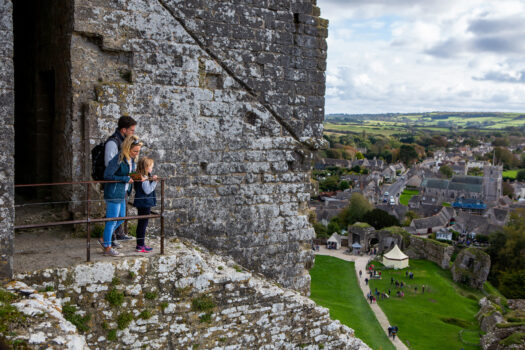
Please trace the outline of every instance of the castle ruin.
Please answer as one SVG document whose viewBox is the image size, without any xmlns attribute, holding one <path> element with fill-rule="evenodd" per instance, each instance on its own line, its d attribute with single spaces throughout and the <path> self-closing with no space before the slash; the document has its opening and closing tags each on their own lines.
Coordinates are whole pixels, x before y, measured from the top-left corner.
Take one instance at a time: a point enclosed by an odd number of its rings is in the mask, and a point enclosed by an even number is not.
<svg viewBox="0 0 525 350">
<path fill-rule="evenodd" d="M 52 0 L 17 1 L 0 0 L 0 110 L 2 151 L 0 155 L 0 275 L 11 277 L 14 239 L 14 184 L 88 180 L 91 172 L 90 150 L 112 132 L 120 115 L 132 115 L 139 123 L 137 133 L 146 144 L 142 152 L 156 159 L 156 172 L 166 178 L 167 232 L 194 239 L 216 253 L 229 255 L 242 265 L 276 280 L 284 286 L 308 293 L 310 279 L 307 270 L 314 260 L 309 243 L 315 234 L 307 219 L 307 202 L 309 198 L 311 157 L 322 141 L 322 123 L 324 115 L 327 21 L 322 18 L 314 0 L 213 1 L 209 0 L 68 0 L 58 5 Z M 86 197 L 82 190 L 64 190 L 52 192 L 53 198 L 76 201 Z"/>
</svg>

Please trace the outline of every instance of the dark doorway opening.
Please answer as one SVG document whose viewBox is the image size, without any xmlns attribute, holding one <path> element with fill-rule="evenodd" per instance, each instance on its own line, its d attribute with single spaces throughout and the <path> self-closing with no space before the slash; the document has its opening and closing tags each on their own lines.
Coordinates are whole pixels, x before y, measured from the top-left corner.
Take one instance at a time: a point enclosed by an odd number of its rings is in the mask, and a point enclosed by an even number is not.
<svg viewBox="0 0 525 350">
<path fill-rule="evenodd" d="M 69 46 L 72 18 L 70 2 L 65 1 L 58 4 L 51 0 L 29 0 L 25 1 L 13 1 L 14 64 L 15 78 L 15 184 L 45 183 L 59 180 L 64 164 L 59 164 L 68 147 L 63 143 L 63 133 L 65 125 L 69 86 L 66 79 L 69 75 Z M 52 188 L 41 188 L 37 189 L 25 188 L 16 190 L 17 197 L 33 199 L 50 198 Z"/>
</svg>

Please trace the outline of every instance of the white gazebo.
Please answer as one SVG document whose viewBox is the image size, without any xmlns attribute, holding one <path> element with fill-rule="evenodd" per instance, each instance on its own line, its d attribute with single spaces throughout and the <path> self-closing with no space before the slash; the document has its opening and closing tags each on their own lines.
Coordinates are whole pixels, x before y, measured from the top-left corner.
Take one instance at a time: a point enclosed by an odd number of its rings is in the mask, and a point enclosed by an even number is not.
<svg viewBox="0 0 525 350">
<path fill-rule="evenodd" d="M 401 269 L 405 268 L 409 266 L 409 257 L 402 252 L 396 244 L 393 249 L 386 253 L 383 257 L 383 266 L 396 269 Z"/>
<path fill-rule="evenodd" d="M 341 247 L 341 238 L 338 234 L 334 232 L 331 237 L 327 240 L 327 248 L 330 249 L 340 249 Z"/>
</svg>

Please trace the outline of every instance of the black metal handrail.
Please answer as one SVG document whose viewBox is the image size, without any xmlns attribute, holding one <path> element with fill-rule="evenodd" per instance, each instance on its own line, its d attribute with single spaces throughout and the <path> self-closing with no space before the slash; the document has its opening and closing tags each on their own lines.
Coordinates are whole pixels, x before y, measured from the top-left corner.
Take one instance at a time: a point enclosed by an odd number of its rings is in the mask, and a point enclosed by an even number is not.
<svg viewBox="0 0 525 350">
<path fill-rule="evenodd" d="M 86 260 L 90 262 L 90 250 L 91 236 L 90 227 L 91 223 L 114 221 L 153 218 L 160 218 L 161 224 L 161 242 L 160 253 L 164 255 L 164 241 L 165 237 L 164 230 L 164 200 L 165 178 L 157 178 L 157 181 L 160 181 L 161 185 L 161 203 L 160 214 L 140 215 L 111 218 L 90 218 L 90 202 L 91 202 L 89 185 L 93 184 L 116 183 L 121 181 L 106 180 L 100 181 L 88 181 L 66 182 L 49 183 L 29 184 L 20 184 L 13 186 L 16 188 L 53 186 L 66 185 L 76 185 L 81 184 L 86 185 L 86 218 L 82 219 L 52 222 L 38 224 L 16 225 L 15 224 L 14 229 L 24 229 L 76 224 L 86 224 L 87 231 L 86 252 Z"/>
</svg>

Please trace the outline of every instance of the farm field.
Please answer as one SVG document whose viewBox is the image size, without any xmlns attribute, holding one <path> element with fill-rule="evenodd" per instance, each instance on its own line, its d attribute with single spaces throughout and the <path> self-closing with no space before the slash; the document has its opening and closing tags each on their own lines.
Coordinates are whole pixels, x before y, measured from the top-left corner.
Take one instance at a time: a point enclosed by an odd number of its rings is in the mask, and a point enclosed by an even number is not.
<svg viewBox="0 0 525 350">
<path fill-rule="evenodd" d="M 399 200 L 400 204 L 407 206 L 410 199 L 415 195 L 419 194 L 419 191 L 417 190 L 411 190 L 405 189 L 401 194 Z"/>
<path fill-rule="evenodd" d="M 336 124 L 328 122 L 324 122 L 324 128 L 326 132 L 333 132 L 337 131 L 346 132 L 361 133 L 364 131 L 369 134 L 376 134 L 389 135 L 402 133 L 406 133 L 408 131 L 403 127 L 391 125 L 377 125 L 377 123 L 371 124 L 364 124 L 350 123 Z"/>
<path fill-rule="evenodd" d="M 340 321 L 354 330 L 357 337 L 361 339 L 374 350 L 393 350 L 395 349 L 380 326 L 375 316 L 366 301 L 359 286 L 355 272 L 354 263 L 332 257 L 316 255 L 314 268 L 310 270 L 311 280 L 311 297 L 316 303 L 329 309 L 331 317 Z"/>
<path fill-rule="evenodd" d="M 521 127 L 525 126 L 525 114 L 513 113 L 476 113 L 448 112 L 431 112 L 433 113 L 413 114 L 357 115 L 358 116 L 346 115 L 342 115 L 336 119 L 328 115 L 325 124 L 325 129 L 346 131 L 347 132 L 361 132 L 364 130 L 371 134 L 376 134 L 380 133 L 388 135 L 395 133 L 402 133 L 409 132 L 412 127 L 419 130 L 440 131 L 449 131 L 451 127 L 458 130 L 469 129 L 474 129 L 488 132 L 509 127 Z"/>
<path fill-rule="evenodd" d="M 450 271 L 443 270 L 435 264 L 428 261 L 410 259 L 410 268 L 402 270 L 383 269 L 381 280 L 371 280 L 370 284 L 372 291 L 376 288 L 381 292 L 392 290 L 391 297 L 387 299 L 378 298 L 378 303 L 392 324 L 399 327 L 399 336 L 409 348 L 414 350 L 461 349 L 470 350 L 479 349 L 479 334 L 480 330 L 475 315 L 479 309 L 477 301 L 482 296 L 480 292 L 461 287 L 452 281 Z M 395 285 L 391 285 L 391 278 L 405 283 L 404 291 L 405 297 L 397 297 Z M 410 280 L 405 274 L 407 270 L 414 273 L 414 279 Z M 426 288 L 423 294 L 421 289 L 424 284 Z M 373 262 L 377 266 L 383 266 L 377 262 Z"/>
</svg>

